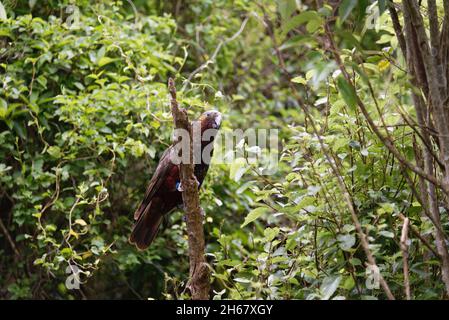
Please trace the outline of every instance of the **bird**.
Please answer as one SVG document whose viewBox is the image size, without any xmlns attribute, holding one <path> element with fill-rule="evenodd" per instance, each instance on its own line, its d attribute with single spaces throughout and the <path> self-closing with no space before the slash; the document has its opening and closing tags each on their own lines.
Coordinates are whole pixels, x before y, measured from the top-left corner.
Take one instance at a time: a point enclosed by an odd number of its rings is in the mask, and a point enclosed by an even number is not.
<svg viewBox="0 0 449 320">
<path fill-rule="evenodd" d="M 181 206 L 183 202 L 182 197 L 182 187 L 180 179 L 180 170 L 179 161 L 174 161 L 177 154 L 176 142 L 172 144 L 163 154 L 148 185 L 144 196 L 138 207 L 134 214 L 135 223 L 128 241 L 142 251 L 148 248 L 156 236 L 160 225 L 164 216 L 171 212 L 176 208 Z M 215 110 L 211 110 L 203 113 L 198 119 L 201 130 L 201 156 L 207 146 L 210 150 L 210 155 L 212 158 L 214 139 L 221 125 L 221 121 L 222 117 L 221 113 Z M 206 176 L 209 166 L 209 161 L 202 156 L 198 164 L 194 163 L 194 173 L 198 183 L 198 188 L 200 188 Z"/>
</svg>

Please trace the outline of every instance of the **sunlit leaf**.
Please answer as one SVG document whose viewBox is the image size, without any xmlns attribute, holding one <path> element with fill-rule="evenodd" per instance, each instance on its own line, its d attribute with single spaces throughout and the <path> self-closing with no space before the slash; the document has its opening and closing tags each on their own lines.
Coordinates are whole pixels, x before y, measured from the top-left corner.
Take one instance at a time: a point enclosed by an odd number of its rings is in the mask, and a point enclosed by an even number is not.
<svg viewBox="0 0 449 320">
<path fill-rule="evenodd" d="M 259 207 L 250 211 L 246 217 L 241 227 L 243 227 L 256 220 L 260 217 L 265 213 L 269 211 L 270 210 L 266 207 Z"/>
<path fill-rule="evenodd" d="M 339 285 L 341 280 L 341 276 L 329 276 L 325 278 L 324 279 L 320 287 L 321 297 L 322 300 L 329 300 L 333 294 L 334 294 L 337 289 Z"/>
</svg>

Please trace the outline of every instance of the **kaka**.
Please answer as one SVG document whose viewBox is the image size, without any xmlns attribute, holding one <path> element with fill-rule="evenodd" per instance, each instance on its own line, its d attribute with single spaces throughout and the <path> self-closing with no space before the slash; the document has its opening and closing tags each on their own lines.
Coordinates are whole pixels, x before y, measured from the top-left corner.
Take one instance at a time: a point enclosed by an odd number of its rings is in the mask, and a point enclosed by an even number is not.
<svg viewBox="0 0 449 320">
<path fill-rule="evenodd" d="M 130 243 L 134 244 L 141 250 L 146 249 L 154 239 L 164 216 L 171 211 L 182 204 L 182 194 L 180 186 L 180 169 L 179 164 L 175 164 L 173 161 L 177 151 L 174 144 L 167 149 L 163 154 L 152 178 L 148 186 L 144 197 L 142 201 L 134 214 L 135 223 L 129 239 Z M 199 119 L 201 130 L 201 155 L 207 146 L 212 143 L 221 123 L 221 113 L 217 111 L 207 111 L 201 115 Z M 201 157 L 201 162 L 194 165 L 194 173 L 198 182 L 200 187 L 207 173 L 210 164 Z M 213 145 L 208 147 L 211 151 L 210 156 L 212 156 Z M 208 134 L 202 135 L 206 130 L 208 130 Z"/>
</svg>

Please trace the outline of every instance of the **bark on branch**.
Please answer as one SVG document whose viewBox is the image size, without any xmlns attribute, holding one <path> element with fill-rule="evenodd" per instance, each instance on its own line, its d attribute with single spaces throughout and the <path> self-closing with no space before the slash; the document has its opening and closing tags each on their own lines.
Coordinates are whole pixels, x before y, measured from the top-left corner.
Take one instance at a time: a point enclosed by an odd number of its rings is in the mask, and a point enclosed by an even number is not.
<svg viewBox="0 0 449 320">
<path fill-rule="evenodd" d="M 409 276 L 409 269 L 408 260 L 409 256 L 408 247 L 408 237 L 409 219 L 405 218 L 403 222 L 403 226 L 401 234 L 400 242 L 400 246 L 402 253 L 403 259 L 403 263 L 404 283 L 406 299 L 409 300 L 411 299 L 410 283 Z"/>
<path fill-rule="evenodd" d="M 189 251 L 190 269 L 190 278 L 187 286 L 191 293 L 192 300 L 205 300 L 209 298 L 209 270 L 205 258 L 205 246 L 202 211 L 199 200 L 198 184 L 194 172 L 192 132 L 192 128 L 185 109 L 179 107 L 176 95 L 176 90 L 174 81 L 170 77 L 168 84 L 171 100 L 171 111 L 173 116 L 175 128 L 185 130 L 189 132 L 190 142 L 190 161 L 186 163 L 181 162 L 180 167 L 180 176 L 182 188 L 182 195 L 185 213 L 187 218 L 187 227 Z"/>
<path fill-rule="evenodd" d="M 16 257 L 20 257 L 20 254 L 8 230 L 1 219 L 0 217 L 0 228 L 1 230 L 4 234 L 16 256 Z"/>
</svg>

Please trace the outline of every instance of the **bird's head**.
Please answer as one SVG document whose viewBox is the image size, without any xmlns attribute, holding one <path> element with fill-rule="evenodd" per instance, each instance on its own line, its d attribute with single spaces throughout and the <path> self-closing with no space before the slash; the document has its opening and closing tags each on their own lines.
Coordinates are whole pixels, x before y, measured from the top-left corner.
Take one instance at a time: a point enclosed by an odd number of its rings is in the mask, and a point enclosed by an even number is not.
<svg viewBox="0 0 449 320">
<path fill-rule="evenodd" d="M 201 128 L 203 132 L 208 129 L 219 129 L 221 125 L 222 116 L 221 113 L 215 110 L 205 111 L 200 117 L 199 120 L 201 123 Z"/>
</svg>

